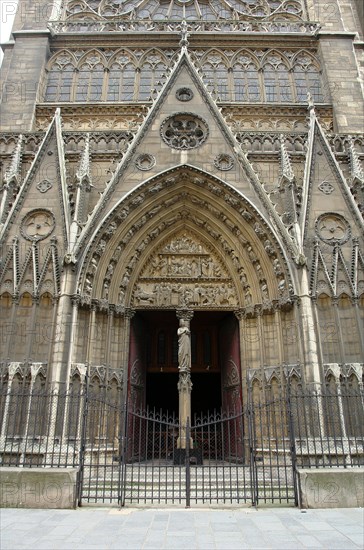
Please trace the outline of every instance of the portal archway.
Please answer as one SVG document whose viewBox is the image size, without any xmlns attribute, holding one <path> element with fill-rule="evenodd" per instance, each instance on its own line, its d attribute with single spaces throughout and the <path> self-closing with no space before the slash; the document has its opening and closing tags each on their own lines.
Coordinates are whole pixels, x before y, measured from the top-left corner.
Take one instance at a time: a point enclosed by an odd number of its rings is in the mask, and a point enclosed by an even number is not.
<svg viewBox="0 0 364 550">
<path fill-rule="evenodd" d="M 90 308 L 90 320 L 81 319 L 95 343 L 88 346 L 87 357 L 76 356 L 77 363 L 87 361 L 92 364 L 105 364 L 104 356 L 113 368 L 124 371 L 124 389 L 131 393 L 130 380 L 134 377 L 138 381 L 135 387 L 145 384 L 146 370 L 145 351 L 140 345 L 131 346 L 135 321 L 142 312 L 174 311 L 186 307 L 196 313 L 226 313 L 239 312 L 240 344 L 238 348 L 239 360 L 234 361 L 242 378 L 241 365 L 248 369 L 284 361 L 284 350 L 293 349 L 283 346 L 283 335 L 294 320 L 290 312 L 292 301 L 293 286 L 284 252 L 276 234 L 251 203 L 233 188 L 217 178 L 189 166 L 181 166 L 149 180 L 127 195 L 105 218 L 91 240 L 84 256 L 78 280 L 78 291 L 82 313 Z M 146 392 L 139 389 L 135 394 L 139 405 L 145 404 Z M 116 334 L 118 339 L 111 352 L 109 343 Z M 100 327 L 98 339 L 93 326 Z M 276 313 L 282 311 L 282 320 Z M 267 346 L 268 337 L 272 342 Z"/>
</svg>

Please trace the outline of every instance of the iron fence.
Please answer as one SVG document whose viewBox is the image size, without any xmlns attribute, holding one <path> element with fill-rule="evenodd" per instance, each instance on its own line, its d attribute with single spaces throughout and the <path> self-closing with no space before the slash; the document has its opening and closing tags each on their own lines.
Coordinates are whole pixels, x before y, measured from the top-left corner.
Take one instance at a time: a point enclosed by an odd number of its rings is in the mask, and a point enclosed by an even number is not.
<svg viewBox="0 0 364 550">
<path fill-rule="evenodd" d="M 296 467 L 305 468 L 355 467 L 364 465 L 364 395 L 362 391 L 342 386 L 334 390 L 327 388 L 317 391 L 291 391 L 288 396 L 291 412 L 292 432 L 294 436 L 294 448 Z"/>
<path fill-rule="evenodd" d="M 122 404 L 121 395 L 109 392 L 107 387 L 95 392 L 91 385 L 86 384 L 63 392 L 22 387 L 13 389 L 7 386 L 0 391 L 0 465 L 28 467 L 72 467 L 78 469 L 78 502 L 150 503 L 222 503 L 297 502 L 296 468 L 358 467 L 364 464 L 364 400 L 362 391 L 349 387 L 325 388 L 319 391 L 297 390 L 287 387 L 258 393 L 249 389 L 245 405 L 233 411 L 216 411 L 197 416 L 182 427 L 176 415 L 154 410 L 134 410 Z"/>
</svg>

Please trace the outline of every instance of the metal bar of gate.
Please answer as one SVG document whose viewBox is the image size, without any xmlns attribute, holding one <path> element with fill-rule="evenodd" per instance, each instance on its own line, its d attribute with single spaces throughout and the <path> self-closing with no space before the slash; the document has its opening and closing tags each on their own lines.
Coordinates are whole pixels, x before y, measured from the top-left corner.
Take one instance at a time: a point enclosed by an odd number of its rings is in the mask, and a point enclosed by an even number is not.
<svg viewBox="0 0 364 550">
<path fill-rule="evenodd" d="M 126 473 L 126 464 L 127 442 L 127 424 L 128 420 L 127 407 L 127 403 L 124 403 L 122 414 L 123 416 L 120 423 L 119 442 L 119 465 L 118 488 L 118 502 L 121 507 L 125 506 L 125 495 Z"/>
<path fill-rule="evenodd" d="M 294 426 L 291 402 L 290 387 L 289 378 L 286 389 L 286 396 L 288 419 L 288 426 L 290 442 L 291 460 L 292 464 L 293 480 L 295 506 L 297 506 L 299 497 L 297 479 L 297 462 L 295 441 Z"/>
<path fill-rule="evenodd" d="M 191 489 L 190 485 L 191 481 L 190 474 L 190 421 L 189 417 L 187 417 L 186 426 L 186 448 L 185 456 L 186 478 L 186 508 L 190 508 L 190 493 Z"/>
<path fill-rule="evenodd" d="M 85 379 L 84 394 L 84 406 L 83 410 L 81 430 L 80 437 L 80 445 L 79 468 L 78 477 L 77 486 L 78 484 L 77 490 L 78 506 L 82 506 L 82 494 L 84 474 L 85 460 L 86 439 L 87 429 L 88 412 L 89 388 L 89 381 L 88 372 L 86 371 Z M 82 392 L 80 394 L 82 397 Z"/>
<path fill-rule="evenodd" d="M 248 383 L 248 401 L 246 411 L 248 422 L 248 432 L 250 455 L 250 479 L 251 491 L 252 505 L 256 506 L 258 502 L 258 484 L 256 462 L 256 441 L 255 426 L 254 409 L 254 405 L 251 392 L 252 391 L 250 386 Z"/>
</svg>

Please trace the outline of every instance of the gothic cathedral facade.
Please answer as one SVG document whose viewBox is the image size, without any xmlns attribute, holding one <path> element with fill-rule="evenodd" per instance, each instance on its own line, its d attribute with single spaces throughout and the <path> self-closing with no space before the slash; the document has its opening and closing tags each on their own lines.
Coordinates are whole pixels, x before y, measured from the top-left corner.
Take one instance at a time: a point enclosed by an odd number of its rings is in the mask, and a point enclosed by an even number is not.
<svg viewBox="0 0 364 550">
<path fill-rule="evenodd" d="M 66 0 L 20 0 L 11 38 L 3 47 L 0 153 L 1 157 L 0 219 L 1 379 L 6 388 L 80 388 L 87 378 L 95 393 L 106 387 L 111 399 L 171 409 L 178 409 L 178 327 L 187 322 L 191 332 L 192 411 L 231 406 L 237 400 L 243 400 L 247 383 L 258 393 L 266 386 L 333 387 L 348 384 L 359 389 L 363 382 L 364 332 L 364 101 L 363 96 L 364 50 L 361 1 L 333 0 Z"/>
</svg>

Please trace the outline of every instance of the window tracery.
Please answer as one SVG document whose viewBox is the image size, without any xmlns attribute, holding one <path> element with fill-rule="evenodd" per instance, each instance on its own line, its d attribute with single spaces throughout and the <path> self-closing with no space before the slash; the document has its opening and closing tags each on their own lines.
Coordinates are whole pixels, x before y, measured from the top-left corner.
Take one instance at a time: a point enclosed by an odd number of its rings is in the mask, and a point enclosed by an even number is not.
<svg viewBox="0 0 364 550">
<path fill-rule="evenodd" d="M 321 73 L 318 62 L 312 53 L 302 49 L 298 52 L 286 51 L 238 50 L 226 52 L 214 49 L 206 52 L 199 50 L 191 52 L 196 68 L 200 69 L 205 85 L 216 101 L 224 102 L 269 103 L 306 103 L 308 90 L 316 102 L 322 102 L 326 99 L 323 94 Z M 47 69 L 48 77 L 45 89 L 45 102 L 90 102 L 103 101 L 112 102 L 135 101 L 147 101 L 153 99 L 165 83 L 168 69 L 175 53 L 171 50 L 150 49 L 143 54 L 140 50 L 123 49 L 118 51 L 107 51 L 77 52 L 73 54 L 67 51 L 57 53 L 50 61 Z"/>
<path fill-rule="evenodd" d="M 123 18 L 133 13 L 133 19 L 167 20 L 197 19 L 210 20 L 240 18 L 245 16 L 260 18 L 279 16 L 292 17 L 299 19 L 304 16 L 303 2 L 299 0 L 266 0 L 262 2 L 256 2 L 252 0 L 232 0 L 228 3 L 218 0 L 169 0 L 165 1 L 159 0 L 126 0 L 122 2 L 118 0 L 68 0 L 65 4 L 65 10 L 61 17 L 66 19 L 71 18 L 76 19 L 82 17 L 94 18 L 107 20 L 111 18 Z"/>
</svg>

